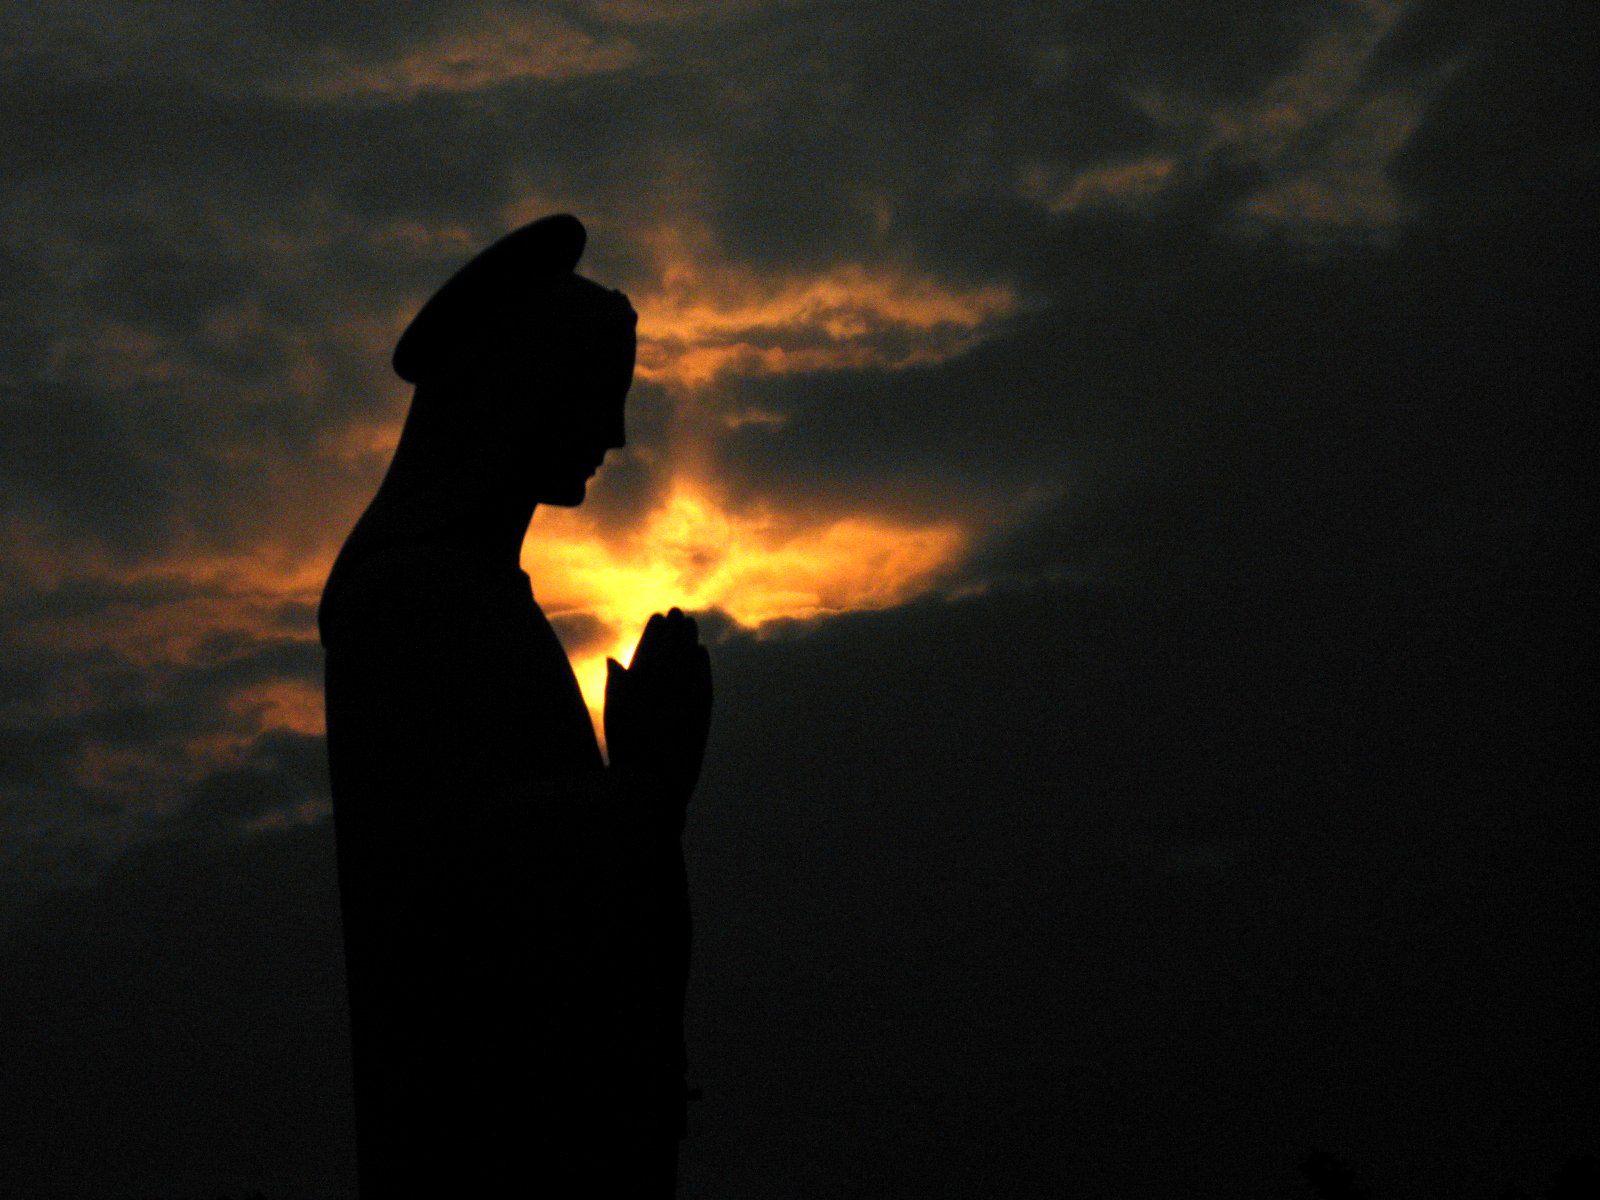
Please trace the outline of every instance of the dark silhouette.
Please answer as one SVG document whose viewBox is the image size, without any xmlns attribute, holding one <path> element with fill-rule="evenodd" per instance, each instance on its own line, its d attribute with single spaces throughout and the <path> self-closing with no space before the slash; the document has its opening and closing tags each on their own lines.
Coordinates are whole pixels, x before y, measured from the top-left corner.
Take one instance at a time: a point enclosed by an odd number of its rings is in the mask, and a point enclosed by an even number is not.
<svg viewBox="0 0 1600 1200">
<path fill-rule="evenodd" d="M 1320 1200 L 1371 1200 L 1371 1191 L 1357 1184 L 1354 1170 L 1345 1162 L 1329 1152 L 1318 1149 L 1313 1151 L 1301 1165 L 1300 1170 Z"/>
<path fill-rule="evenodd" d="M 680 836 L 705 745 L 711 701 L 710 665 L 693 620 L 677 610 L 650 618 L 629 669 L 611 662 L 604 718 L 612 765 L 605 765 L 572 670 L 519 565 L 520 546 L 536 504 L 578 505 L 607 450 L 624 445 L 624 401 L 633 373 L 636 315 L 624 296 L 573 273 L 586 237 L 575 217 L 551 216 L 510 234 L 468 263 L 424 306 L 397 345 L 394 368 L 417 388 L 387 477 L 338 556 L 322 599 L 328 735 L 351 1007 L 360 1184 L 363 1197 L 509 1194 L 671 1196 L 686 1098 L 682 1014 L 691 929 Z"/>
<path fill-rule="evenodd" d="M 1600 1160 L 1593 1155 L 1579 1155 L 1567 1160 L 1560 1169 L 1545 1194 L 1548 1200 L 1578 1200 L 1582 1197 L 1593 1197 L 1600 1194 Z"/>
</svg>

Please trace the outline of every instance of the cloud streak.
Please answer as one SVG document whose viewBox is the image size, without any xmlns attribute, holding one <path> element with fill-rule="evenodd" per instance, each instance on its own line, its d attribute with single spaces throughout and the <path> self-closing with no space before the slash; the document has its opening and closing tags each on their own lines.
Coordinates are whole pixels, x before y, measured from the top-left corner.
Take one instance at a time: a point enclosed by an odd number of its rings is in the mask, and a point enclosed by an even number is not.
<svg viewBox="0 0 1600 1200">
<path fill-rule="evenodd" d="M 726 370 L 745 375 L 780 374 L 831 369 L 896 368 L 941 362 L 970 349 L 1019 309 L 1018 297 L 1006 286 L 952 287 L 913 272 L 848 262 L 809 274 L 764 273 L 717 262 L 714 256 L 685 249 L 683 236 L 665 236 L 659 286 L 637 297 L 641 312 L 640 377 L 692 389 L 709 383 Z"/>
<path fill-rule="evenodd" d="M 351 63 L 330 52 L 310 77 L 292 92 L 307 99 L 405 101 L 428 93 L 478 93 L 510 84 L 555 82 L 627 69 L 639 60 L 639 51 L 625 40 L 599 41 L 547 10 L 538 8 L 493 7 L 421 45 L 411 47 L 386 60 L 369 63 Z"/>
</svg>

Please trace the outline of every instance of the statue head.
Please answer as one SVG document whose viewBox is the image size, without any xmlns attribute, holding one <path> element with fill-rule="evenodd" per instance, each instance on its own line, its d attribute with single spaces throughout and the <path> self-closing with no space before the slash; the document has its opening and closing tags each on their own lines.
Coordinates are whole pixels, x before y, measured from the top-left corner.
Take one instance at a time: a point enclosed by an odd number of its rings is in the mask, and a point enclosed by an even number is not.
<svg viewBox="0 0 1600 1200">
<path fill-rule="evenodd" d="M 471 459 L 495 490 L 518 504 L 576 505 L 584 500 L 587 483 L 608 451 L 625 444 L 624 405 L 634 368 L 636 315 L 625 295 L 574 273 L 587 236 L 577 218 L 560 213 L 518 228 L 470 260 L 429 299 L 400 338 L 393 357 L 397 374 L 418 386 L 412 415 Z"/>
</svg>

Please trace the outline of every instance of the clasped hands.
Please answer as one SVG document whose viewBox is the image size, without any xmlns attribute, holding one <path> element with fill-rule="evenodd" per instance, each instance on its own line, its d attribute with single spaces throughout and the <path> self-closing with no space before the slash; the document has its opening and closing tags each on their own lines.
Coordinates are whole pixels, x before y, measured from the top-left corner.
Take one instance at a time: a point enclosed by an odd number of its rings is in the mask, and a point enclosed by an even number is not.
<svg viewBox="0 0 1600 1200">
<path fill-rule="evenodd" d="M 711 674 L 708 651 L 699 641 L 696 622 L 675 607 L 666 614 L 656 613 L 647 622 L 628 668 L 608 658 L 604 716 L 604 728 L 612 767 L 659 788 L 681 827 L 683 811 L 699 778 L 709 727 L 712 698 Z"/>
</svg>

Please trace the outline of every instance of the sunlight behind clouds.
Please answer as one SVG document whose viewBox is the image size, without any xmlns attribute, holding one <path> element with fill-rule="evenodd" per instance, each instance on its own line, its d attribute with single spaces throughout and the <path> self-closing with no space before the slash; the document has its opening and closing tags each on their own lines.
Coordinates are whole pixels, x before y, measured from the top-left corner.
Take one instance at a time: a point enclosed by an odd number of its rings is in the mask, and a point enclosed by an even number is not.
<svg viewBox="0 0 1600 1200">
<path fill-rule="evenodd" d="M 780 374 L 838 368 L 896 368 L 945 361 L 974 346 L 1022 306 L 1013 289 L 997 284 L 962 286 L 942 282 L 926 274 L 890 266 L 845 261 L 822 269 L 769 274 L 723 260 L 712 247 L 680 229 L 658 230 L 648 238 L 659 282 L 634 298 L 641 315 L 639 377 L 689 388 L 706 384 L 725 371 L 753 374 Z"/>
<path fill-rule="evenodd" d="M 958 562 L 969 539 L 954 521 L 911 526 L 863 514 L 820 522 L 802 514 L 769 509 L 743 513 L 724 508 L 710 486 L 684 478 L 677 481 L 667 499 L 624 537 L 604 540 L 581 509 L 547 510 L 537 516 L 522 557 L 542 606 L 556 620 L 579 613 L 592 618 L 606 631 L 603 637 L 572 652 L 574 667 L 596 723 L 603 707 L 606 656 L 627 663 L 646 618 L 673 606 L 696 611 L 719 609 L 743 627 L 755 629 L 778 619 L 807 619 L 894 606 L 925 592 Z"/>
</svg>

